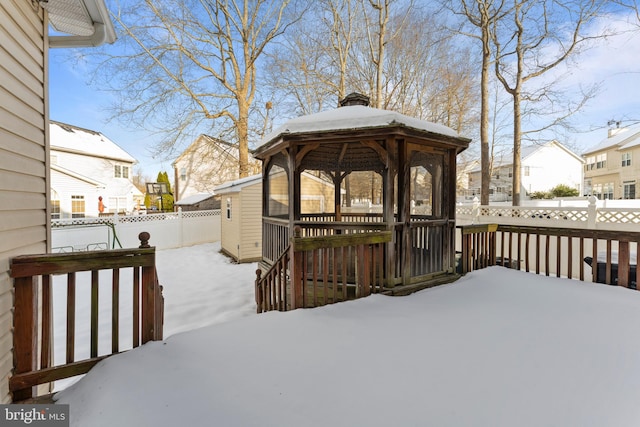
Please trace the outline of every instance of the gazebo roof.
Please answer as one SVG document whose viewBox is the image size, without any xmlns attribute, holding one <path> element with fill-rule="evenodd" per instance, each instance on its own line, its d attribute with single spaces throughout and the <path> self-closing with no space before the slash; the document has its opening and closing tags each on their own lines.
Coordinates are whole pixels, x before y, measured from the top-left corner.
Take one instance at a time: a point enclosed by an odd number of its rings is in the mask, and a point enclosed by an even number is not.
<svg viewBox="0 0 640 427">
<path fill-rule="evenodd" d="M 415 134 L 440 140 L 461 144 L 463 150 L 468 145 L 470 139 L 459 136 L 455 131 L 446 126 L 414 118 L 392 111 L 373 108 L 361 105 L 351 105 L 295 118 L 290 120 L 265 137 L 258 148 L 254 151 L 254 155 L 258 158 L 281 140 L 296 136 L 301 137 L 307 136 L 312 140 L 314 135 L 320 139 L 322 134 L 345 135 L 350 133 L 354 136 L 367 130 L 403 128 Z"/>
</svg>

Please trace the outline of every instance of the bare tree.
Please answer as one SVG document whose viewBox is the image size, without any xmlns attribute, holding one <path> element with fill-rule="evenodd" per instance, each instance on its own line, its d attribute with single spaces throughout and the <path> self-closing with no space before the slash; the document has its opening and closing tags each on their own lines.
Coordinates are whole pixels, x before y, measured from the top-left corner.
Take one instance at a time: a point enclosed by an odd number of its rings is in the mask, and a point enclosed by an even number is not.
<svg viewBox="0 0 640 427">
<path fill-rule="evenodd" d="M 585 33 L 585 26 L 599 15 L 605 2 L 593 0 L 578 0 L 573 2 L 514 0 L 507 18 L 494 22 L 492 37 L 495 48 L 495 74 L 507 93 L 512 97 L 513 109 L 513 167 L 512 202 L 514 206 L 520 205 L 521 193 L 521 146 L 523 134 L 522 127 L 524 104 L 547 101 L 552 95 L 553 82 L 544 82 L 533 91 L 525 89 L 524 85 L 532 80 L 543 76 L 574 55 L 585 42 L 593 38 Z M 566 109 L 560 114 L 556 103 L 553 124 L 559 124 L 565 117 L 577 108 Z"/>
<path fill-rule="evenodd" d="M 115 115 L 134 124 L 152 129 L 164 135 L 163 142 L 158 151 L 168 151 L 180 140 L 204 131 L 218 135 L 222 139 L 233 141 L 239 148 L 239 177 L 248 175 L 248 145 L 251 123 L 250 115 L 256 95 L 256 80 L 261 58 L 270 44 L 285 31 L 291 20 L 284 15 L 291 0 L 146 0 L 132 3 L 112 15 L 121 33 L 121 54 L 108 54 L 99 67 L 99 73 L 120 98 L 114 108 Z M 256 129 L 262 128 L 260 120 L 256 120 Z"/>
<path fill-rule="evenodd" d="M 489 203 L 489 189 L 491 176 L 490 167 L 490 139 L 489 135 L 490 117 L 490 96 L 489 92 L 490 80 L 490 66 L 492 62 L 492 41 L 491 32 L 495 22 L 501 20 L 504 14 L 504 0 L 495 1 L 491 0 L 461 0 L 457 2 L 446 2 L 447 7 L 455 14 L 462 17 L 473 29 L 467 32 L 464 28 L 457 31 L 480 42 L 481 51 L 480 90 L 481 94 L 480 123 L 481 167 L 481 204 L 485 205 Z"/>
</svg>

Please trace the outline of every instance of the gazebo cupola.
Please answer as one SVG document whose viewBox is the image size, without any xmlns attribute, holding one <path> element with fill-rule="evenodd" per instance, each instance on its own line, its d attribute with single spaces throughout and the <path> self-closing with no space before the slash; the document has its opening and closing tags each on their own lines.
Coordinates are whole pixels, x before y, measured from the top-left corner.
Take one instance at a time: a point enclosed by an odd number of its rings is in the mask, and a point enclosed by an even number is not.
<svg viewBox="0 0 640 427">
<path fill-rule="evenodd" d="M 396 112 L 371 108 L 365 95 L 353 93 L 342 100 L 339 108 L 292 119 L 264 138 L 262 145 L 255 150 L 254 156 L 263 161 L 263 268 L 268 268 L 275 263 L 288 246 L 297 229 L 301 238 L 314 237 L 317 244 L 338 245 L 331 239 L 348 235 L 357 240 L 376 235 L 384 235 L 384 261 L 376 274 L 382 274 L 381 290 L 391 293 L 402 293 L 451 279 L 455 274 L 454 228 L 455 224 L 456 155 L 468 147 L 470 140 L 460 136 L 450 128 L 410 117 Z M 308 187 L 314 183 L 301 180 L 303 172 L 319 181 L 334 184 L 325 187 L 334 189 L 321 195 Z M 291 266 L 291 277 L 295 277 L 297 266 Z M 323 266 L 326 272 L 338 268 Z M 306 260 L 310 269 L 313 260 Z M 345 272 L 341 280 L 347 280 Z"/>
</svg>

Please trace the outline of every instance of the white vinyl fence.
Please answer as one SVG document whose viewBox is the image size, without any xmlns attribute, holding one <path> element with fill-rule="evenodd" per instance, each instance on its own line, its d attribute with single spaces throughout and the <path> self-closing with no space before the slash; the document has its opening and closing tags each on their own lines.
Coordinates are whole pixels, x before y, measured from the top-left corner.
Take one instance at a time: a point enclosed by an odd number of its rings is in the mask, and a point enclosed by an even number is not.
<svg viewBox="0 0 640 427">
<path fill-rule="evenodd" d="M 592 195 L 584 204 L 556 202 L 556 206 L 532 206 L 480 205 L 477 198 L 472 205 L 458 205 L 456 209 L 456 222 L 460 224 L 483 223 L 494 223 L 508 225 L 538 226 L 591 229 L 621 231 L 640 231 L 640 207 L 634 206 L 635 201 L 621 200 L 612 201 L 608 200 L 600 201 Z M 606 203 L 608 202 L 626 202 L 624 203 Z"/>
<path fill-rule="evenodd" d="M 145 231 L 151 234 L 149 244 L 159 249 L 176 248 L 198 244 L 220 241 L 220 210 L 194 211 L 182 212 L 180 208 L 178 212 L 125 216 L 114 216 L 95 218 L 82 218 L 58 220 L 52 220 L 52 252 L 68 252 L 107 249 L 134 248 L 140 245 L 138 234 Z"/>
</svg>

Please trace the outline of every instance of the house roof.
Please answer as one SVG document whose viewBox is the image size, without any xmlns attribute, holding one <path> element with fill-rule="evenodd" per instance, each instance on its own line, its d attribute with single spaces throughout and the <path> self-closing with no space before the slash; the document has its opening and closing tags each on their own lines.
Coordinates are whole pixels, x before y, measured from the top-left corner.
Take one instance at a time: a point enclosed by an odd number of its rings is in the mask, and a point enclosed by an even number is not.
<svg viewBox="0 0 640 427">
<path fill-rule="evenodd" d="M 640 145 L 640 126 L 635 126 L 631 127 L 623 128 L 617 130 L 615 134 L 602 140 L 597 144 L 591 147 L 583 153 L 584 156 L 601 151 L 614 148 L 620 150 L 628 149 L 635 146 Z"/>
<path fill-rule="evenodd" d="M 223 147 L 229 150 L 235 150 L 236 152 L 232 154 L 237 158 L 237 153 L 238 147 L 235 145 L 226 141 L 205 134 L 200 134 L 175 160 L 171 163 L 173 167 L 186 156 L 190 154 L 196 153 L 202 147 L 202 143 L 205 142 Z"/>
<path fill-rule="evenodd" d="M 174 204 L 179 206 L 180 205 L 191 205 L 202 202 L 202 201 L 215 197 L 215 193 L 201 193 L 199 194 L 192 195 L 175 202 Z"/>
<path fill-rule="evenodd" d="M 105 43 L 113 43 L 116 39 L 116 33 L 104 0 L 48 0 L 38 2 L 48 13 L 48 19 L 55 30 L 71 35 L 49 35 L 49 47 L 83 47 L 98 46 Z"/>
<path fill-rule="evenodd" d="M 561 149 L 573 157 L 580 162 L 584 164 L 584 159 L 580 156 L 572 151 L 562 144 L 555 140 L 553 140 L 546 143 L 522 147 L 521 152 L 521 159 L 525 160 L 530 157 L 543 148 L 553 145 Z M 494 156 L 494 168 L 511 166 L 513 163 L 513 150 Z M 482 166 L 478 163 L 470 172 L 479 172 Z"/>
<path fill-rule="evenodd" d="M 51 150 L 68 152 L 126 162 L 134 164 L 137 160 L 100 132 L 89 130 L 58 122 L 50 121 L 50 142 Z"/>
<path fill-rule="evenodd" d="M 83 175 L 75 172 L 71 170 L 53 164 L 49 167 L 53 170 L 73 178 L 88 183 L 97 187 L 102 187 L 102 188 L 106 187 L 106 184 L 89 177 Z"/>
</svg>

